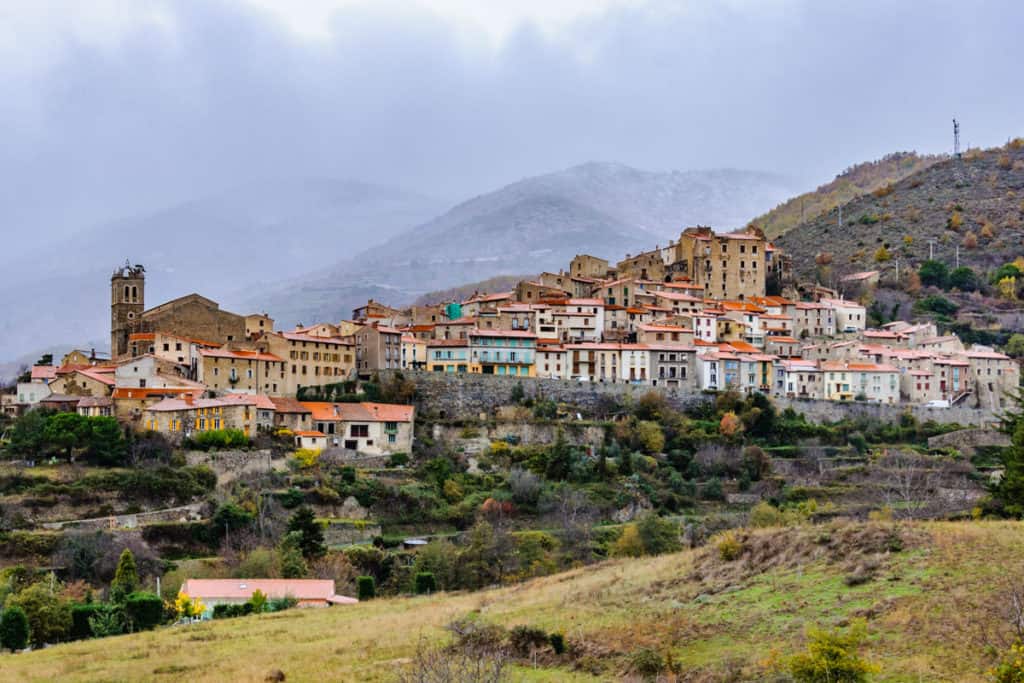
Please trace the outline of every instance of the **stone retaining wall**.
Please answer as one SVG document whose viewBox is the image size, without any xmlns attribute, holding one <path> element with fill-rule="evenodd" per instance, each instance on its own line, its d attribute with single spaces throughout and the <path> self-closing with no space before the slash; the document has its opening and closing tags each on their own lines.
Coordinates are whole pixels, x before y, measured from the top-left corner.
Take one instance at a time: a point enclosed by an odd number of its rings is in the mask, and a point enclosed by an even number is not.
<svg viewBox="0 0 1024 683">
<path fill-rule="evenodd" d="M 271 450 L 267 449 L 249 451 L 235 450 L 213 451 L 186 451 L 185 456 L 187 464 L 191 466 L 204 465 L 210 467 L 217 476 L 217 486 L 223 486 L 232 481 L 242 474 L 249 473 L 268 473 L 275 468 Z M 282 459 L 277 465 L 284 467 L 284 463 Z"/>
<path fill-rule="evenodd" d="M 526 397 L 547 399 L 577 407 L 585 416 L 608 399 L 622 400 L 626 396 L 637 398 L 650 391 L 661 392 L 676 409 L 689 409 L 714 400 L 714 394 L 705 392 L 684 392 L 668 388 L 620 383 L 580 383 L 575 381 L 532 378 L 518 378 L 489 375 L 458 375 L 428 372 L 403 371 L 404 375 L 416 383 L 418 408 L 424 413 L 452 419 L 478 419 L 481 415 L 490 418 L 498 407 L 509 404 L 513 388 L 521 385 Z M 979 427 L 991 427 L 996 421 L 996 415 L 990 410 L 955 406 L 948 408 L 929 408 L 924 406 L 890 405 L 862 402 L 843 402 L 774 398 L 780 410 L 790 407 L 816 422 L 862 417 L 886 423 L 896 423 L 908 409 L 920 422 L 929 420 Z M 383 371 L 381 375 L 386 376 L 395 371 Z"/>
</svg>

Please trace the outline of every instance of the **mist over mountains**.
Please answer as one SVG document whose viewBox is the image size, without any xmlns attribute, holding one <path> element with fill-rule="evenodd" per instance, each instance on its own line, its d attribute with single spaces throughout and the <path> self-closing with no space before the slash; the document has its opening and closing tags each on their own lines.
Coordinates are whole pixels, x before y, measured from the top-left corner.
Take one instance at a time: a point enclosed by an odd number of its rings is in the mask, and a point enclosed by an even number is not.
<svg viewBox="0 0 1024 683">
<path fill-rule="evenodd" d="M 0 280 L 4 293 L 3 314 L 0 318 L 0 361 L 53 345 L 78 345 L 108 337 L 109 331 L 109 275 L 124 260 L 144 264 L 147 270 L 146 302 L 151 305 L 195 291 L 221 301 L 229 293 L 305 273 L 355 253 L 441 211 L 444 202 L 400 189 L 351 181 L 313 178 L 248 183 L 231 190 L 100 225 L 49 243 L 38 243 L 23 253 L 9 252 L 0 266 Z"/>
<path fill-rule="evenodd" d="M 254 292 L 247 302 L 269 311 L 282 327 L 319 320 L 334 320 L 349 316 L 353 307 L 373 297 L 394 305 L 409 303 L 425 292 L 503 274 L 533 273 L 564 268 L 575 254 L 587 252 L 616 261 L 628 254 L 666 244 L 689 225 L 702 224 L 728 229 L 742 226 L 752 216 L 795 192 L 792 182 L 775 174 L 733 169 L 701 171 L 650 172 L 619 164 L 591 162 L 553 173 L 528 178 L 459 204 L 444 214 L 320 272 L 264 292 Z"/>
<path fill-rule="evenodd" d="M 352 307 L 372 297 L 397 305 L 408 303 L 424 292 L 504 273 L 527 273 L 564 267 L 575 253 L 587 251 L 615 260 L 674 238 L 685 225 L 699 223 L 724 228 L 736 227 L 795 192 L 789 180 L 769 173 L 739 170 L 649 172 L 614 163 L 587 163 L 561 171 L 527 178 L 459 204 L 447 211 L 442 200 L 386 186 L 330 179 L 295 179 L 247 184 L 232 190 L 98 226 L 53 243 L 42 244 L 1 266 L 6 300 L 0 326 L 0 359 L 11 359 L 55 344 L 84 345 L 106 337 L 109 324 L 108 274 L 127 259 L 147 267 L 147 306 L 196 291 L 237 312 L 267 311 L 283 326 L 349 317 Z"/>
</svg>

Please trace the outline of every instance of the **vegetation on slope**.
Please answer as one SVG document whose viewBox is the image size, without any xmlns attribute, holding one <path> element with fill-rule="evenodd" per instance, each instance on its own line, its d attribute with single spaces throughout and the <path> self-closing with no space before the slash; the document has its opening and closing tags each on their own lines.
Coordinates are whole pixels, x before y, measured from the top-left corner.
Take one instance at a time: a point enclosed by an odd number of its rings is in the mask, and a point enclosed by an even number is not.
<svg viewBox="0 0 1024 683">
<path fill-rule="evenodd" d="M 968 150 L 961 159 L 950 158 L 934 163 L 896 182 L 843 204 L 843 228 L 837 227 L 838 213 L 834 208 L 801 224 L 779 239 L 780 246 L 792 256 L 794 269 L 801 278 L 817 278 L 831 285 L 843 274 L 870 269 L 894 270 L 898 258 L 902 277 L 929 259 L 944 262 L 951 271 L 959 264 L 982 274 L 1016 259 L 1023 234 L 1024 202 L 1024 139 L 1016 139 L 1003 147 L 987 150 Z"/>
<path fill-rule="evenodd" d="M 982 681 L 1015 636 L 1011 622 L 1002 610 L 1024 577 L 1024 526 L 1015 522 L 916 523 L 836 523 L 830 525 L 750 530 L 735 535 L 740 551 L 727 559 L 714 542 L 705 548 L 640 560 L 615 560 L 518 585 L 484 591 L 367 601 L 356 606 L 263 615 L 65 645 L 3 659 L 6 674 L 15 680 L 162 680 L 186 676 L 192 680 L 263 680 L 280 672 L 290 680 L 317 679 L 391 681 L 410 667 L 423 666 L 427 653 L 440 644 L 465 641 L 465 633 L 483 634 L 504 646 L 510 665 L 508 680 L 605 680 L 673 672 L 683 680 L 793 680 L 793 656 L 804 651 L 810 625 L 844 630 L 863 619 L 869 637 L 856 654 L 876 669 L 875 681 Z M 563 654 L 531 634 L 564 634 Z"/>
<path fill-rule="evenodd" d="M 752 223 L 762 228 L 770 239 L 777 238 L 806 221 L 828 213 L 855 198 L 873 192 L 884 192 L 886 187 L 941 160 L 943 157 L 935 155 L 920 155 L 914 152 L 897 152 L 886 156 L 879 160 L 857 164 L 843 171 L 833 180 L 815 189 L 792 198 L 753 220 Z"/>
</svg>

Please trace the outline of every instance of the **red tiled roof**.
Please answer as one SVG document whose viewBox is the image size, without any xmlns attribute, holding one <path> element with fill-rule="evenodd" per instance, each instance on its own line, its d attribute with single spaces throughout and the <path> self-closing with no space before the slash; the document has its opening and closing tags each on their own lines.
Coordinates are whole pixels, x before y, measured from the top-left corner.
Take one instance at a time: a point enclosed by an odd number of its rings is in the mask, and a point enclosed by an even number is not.
<svg viewBox="0 0 1024 683">
<path fill-rule="evenodd" d="M 204 392 L 203 390 L 191 387 L 149 388 L 118 387 L 113 390 L 112 398 L 119 400 L 141 400 L 153 397 L 180 396 L 183 395 L 193 395 Z"/>
<path fill-rule="evenodd" d="M 303 402 L 301 403 L 311 411 L 313 420 L 320 421 L 361 421 L 384 422 L 412 422 L 414 409 L 412 405 L 387 404 L 370 402 L 352 403 Z"/>
<path fill-rule="evenodd" d="M 295 431 L 294 434 L 301 437 L 320 438 L 324 438 L 325 436 L 322 432 L 314 430 L 306 430 L 304 431 Z"/>
<path fill-rule="evenodd" d="M 200 349 L 199 354 L 204 357 L 226 358 L 230 358 L 242 360 L 249 360 L 273 362 L 283 362 L 283 359 L 276 355 L 257 351 L 243 350 L 232 350 L 220 348 L 218 349 Z"/>
<path fill-rule="evenodd" d="M 191 597 L 209 601 L 218 599 L 231 600 L 248 600 L 257 589 L 269 599 L 277 599 L 291 597 L 301 601 L 321 600 L 338 604 L 357 603 L 356 599 L 335 595 L 335 585 L 333 580 L 290 579 L 197 579 L 191 578 L 185 580 L 179 591 Z"/>
<path fill-rule="evenodd" d="M 269 398 L 278 413 L 288 413 L 307 414 L 311 412 L 310 410 L 296 399 L 288 397 L 278 397 L 274 396 Z"/>
<path fill-rule="evenodd" d="M 55 379 L 57 375 L 57 368 L 53 366 L 41 366 L 37 365 L 32 367 L 31 372 L 31 380 L 46 380 Z"/>
</svg>

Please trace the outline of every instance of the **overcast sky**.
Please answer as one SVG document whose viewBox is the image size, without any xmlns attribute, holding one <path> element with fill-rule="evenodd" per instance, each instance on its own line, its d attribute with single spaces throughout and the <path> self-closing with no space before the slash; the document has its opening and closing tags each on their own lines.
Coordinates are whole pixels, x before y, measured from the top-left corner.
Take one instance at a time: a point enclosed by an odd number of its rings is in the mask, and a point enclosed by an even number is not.
<svg viewBox="0 0 1024 683">
<path fill-rule="evenodd" d="M 966 143 L 989 146 L 1024 133 L 1020 64 L 1024 64 L 1024 2 L 857 1 L 851 2 L 736 0 L 715 3 L 626 0 L 438 0 L 434 2 L 284 0 L 4 0 L 0 5 L 0 223 L 15 244 L 254 180 L 285 176 L 330 176 L 393 184 L 455 200 L 530 175 L 590 160 L 613 160 L 652 170 L 733 167 L 780 171 L 810 185 L 826 181 L 845 166 L 897 150 L 950 151 L 952 115 L 961 119 Z"/>
</svg>

